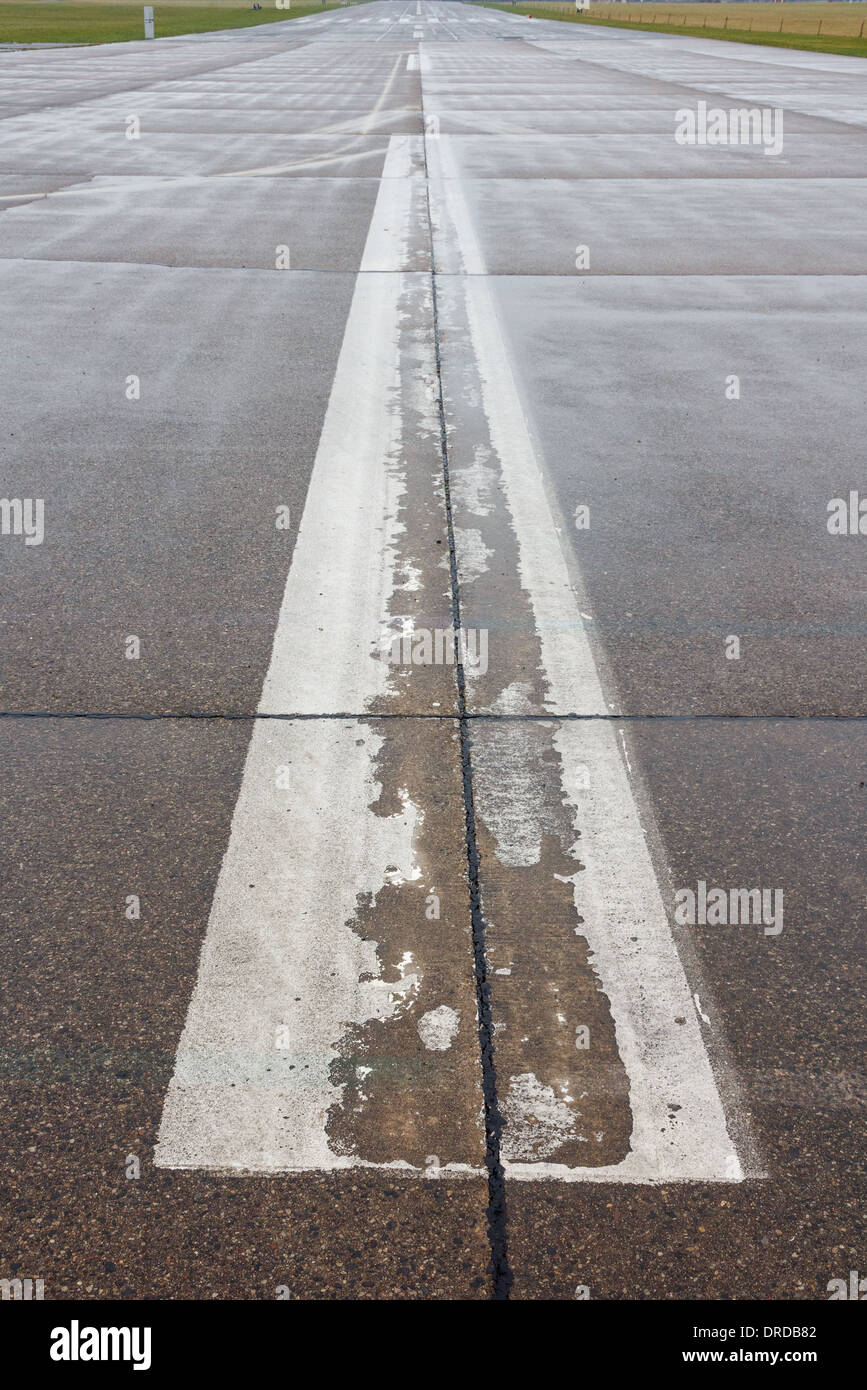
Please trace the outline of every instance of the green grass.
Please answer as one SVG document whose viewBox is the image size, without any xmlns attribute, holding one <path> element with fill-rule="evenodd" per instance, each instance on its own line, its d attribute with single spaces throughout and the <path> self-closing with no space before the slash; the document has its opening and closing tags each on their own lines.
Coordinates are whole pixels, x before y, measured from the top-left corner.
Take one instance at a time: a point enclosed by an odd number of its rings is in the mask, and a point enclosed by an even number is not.
<svg viewBox="0 0 867 1390">
<path fill-rule="evenodd" d="M 0 42 L 45 43 L 110 43 L 144 38 L 143 4 L 57 3 L 44 0 L 39 3 L 0 3 Z M 286 20 L 322 11 L 322 4 L 292 5 L 291 10 L 277 10 L 272 2 L 270 7 L 254 12 L 251 7 L 252 0 L 232 4 L 154 4 L 155 32 L 157 38 L 229 28 L 239 28 Z M 334 0 L 326 8 L 335 8 Z"/>
<path fill-rule="evenodd" d="M 668 33 L 719 40 L 800 49 L 867 58 L 867 35 L 863 38 L 829 35 L 778 34 L 753 31 L 712 28 L 620 21 L 581 15 L 544 11 L 540 9 L 535 12 L 537 17 L 564 22 L 581 23 L 634 30 Z M 530 6 L 505 4 L 485 4 L 484 8 L 496 8 L 509 13 L 526 13 Z"/>
</svg>

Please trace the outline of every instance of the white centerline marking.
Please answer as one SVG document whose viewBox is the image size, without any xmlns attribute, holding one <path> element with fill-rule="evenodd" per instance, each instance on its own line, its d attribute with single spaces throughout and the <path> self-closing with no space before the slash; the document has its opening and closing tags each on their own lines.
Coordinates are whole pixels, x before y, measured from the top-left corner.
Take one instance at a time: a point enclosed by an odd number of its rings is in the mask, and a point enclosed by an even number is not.
<svg viewBox="0 0 867 1390">
<path fill-rule="evenodd" d="M 554 739 L 562 761 L 563 790 L 580 842 L 584 871 L 575 887 L 575 907 L 585 919 L 581 930 L 611 1007 L 619 1051 L 629 1078 L 633 1127 L 630 1154 L 619 1164 L 597 1168 L 505 1161 L 506 1177 L 525 1179 L 553 1177 L 568 1181 L 735 1181 L 744 1177 L 696 1016 L 686 975 L 676 948 L 630 780 L 613 725 L 605 720 L 562 724 Z M 587 600 L 576 598 L 513 375 L 483 257 L 462 192 L 462 185 L 448 136 L 427 142 L 433 190 L 452 229 L 439 227 L 440 234 L 461 250 L 465 309 L 492 443 L 497 455 L 519 549 L 521 582 L 531 601 L 549 689 L 548 712 L 598 714 L 608 709 L 582 617 Z"/>
<path fill-rule="evenodd" d="M 330 1149 L 325 1121 L 340 1092 L 330 1077 L 336 1042 L 347 1027 L 390 1016 L 396 1001 L 376 969 L 375 948 L 350 928 L 358 897 L 414 875 L 413 827 L 424 808 L 409 806 L 395 816 L 374 815 L 376 737 L 353 721 L 261 722 L 255 724 L 192 999 L 164 1109 L 155 1159 L 157 1166 L 273 1171 L 343 1168 L 364 1163 Z M 394 468 L 401 462 L 398 339 L 402 275 L 411 221 L 411 147 L 405 135 L 391 140 L 342 345 L 260 704 L 260 713 L 361 711 L 386 690 L 387 669 L 370 647 L 391 598 L 398 515 Z M 633 1127 L 631 1152 L 620 1164 L 595 1169 L 509 1160 L 506 1175 L 524 1180 L 663 1182 L 738 1180 L 742 1175 L 684 971 L 674 943 L 627 768 L 611 723 L 563 724 L 555 737 L 563 768 L 563 792 L 582 837 L 581 926 L 615 1019 L 618 1048 L 629 1077 Z M 446 137 L 429 143 L 434 193 L 442 200 L 463 260 L 465 308 L 486 414 L 519 544 L 522 583 L 532 601 L 553 713 L 605 711 L 603 693 L 515 385 L 482 256 Z M 439 1168 L 441 1176 L 479 1170 L 456 1164 Z M 298 994 L 304 1007 L 286 1014 L 286 999 Z M 410 1168 L 399 1161 L 373 1166 Z"/>
<path fill-rule="evenodd" d="M 155 1158 L 157 1167 L 282 1171 L 374 1166 L 417 1171 L 403 1160 L 378 1165 L 331 1150 L 326 1127 L 329 1111 L 342 1096 L 330 1073 L 340 1039 L 352 1026 L 393 1017 L 401 1002 L 394 985 L 382 980 L 375 942 L 363 939 L 351 927 L 360 897 L 415 878 L 414 835 L 422 810 L 408 803 L 396 815 L 375 814 L 375 758 L 382 740 L 356 720 L 258 721 L 254 727 L 227 849 L 218 880 L 196 982 L 165 1103 Z M 371 634 L 380 632 L 393 589 L 398 517 L 401 430 L 398 351 L 406 200 L 397 171 L 409 169 L 407 137 L 395 136 L 383 177 L 346 327 L 260 703 L 260 712 L 362 710 L 386 690 L 388 669 L 371 647 Z M 438 1165 L 437 1177 L 482 1171 L 483 1143 L 477 1170 L 461 1163 Z"/>
</svg>

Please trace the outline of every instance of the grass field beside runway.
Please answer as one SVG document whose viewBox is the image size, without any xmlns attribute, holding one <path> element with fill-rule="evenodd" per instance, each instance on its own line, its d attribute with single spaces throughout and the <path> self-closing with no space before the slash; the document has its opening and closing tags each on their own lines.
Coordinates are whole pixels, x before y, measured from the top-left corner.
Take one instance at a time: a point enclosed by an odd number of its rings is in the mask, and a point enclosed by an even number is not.
<svg viewBox="0 0 867 1390">
<path fill-rule="evenodd" d="M 67 3 L 63 0 L 39 0 L 22 3 L 0 0 L 0 43 L 103 43 L 143 39 L 143 4 L 104 3 L 100 0 L 86 0 L 82 3 Z M 327 0 L 327 4 L 293 4 L 291 9 L 277 9 L 273 2 L 257 12 L 243 0 L 208 0 L 207 4 L 193 0 L 177 0 L 170 5 L 154 4 L 155 37 L 166 37 L 231 28 L 241 28 L 291 19 L 341 7 L 341 0 Z"/>
<path fill-rule="evenodd" d="M 523 2 L 518 4 L 486 4 L 485 7 L 560 21 L 679 34 L 763 45 L 867 57 L 867 4 L 840 0 L 828 0 L 824 3 L 748 3 L 726 4 L 695 3 L 655 4 L 648 0 L 639 6 L 603 5 L 581 14 L 575 13 L 574 6 L 554 0 Z"/>
</svg>

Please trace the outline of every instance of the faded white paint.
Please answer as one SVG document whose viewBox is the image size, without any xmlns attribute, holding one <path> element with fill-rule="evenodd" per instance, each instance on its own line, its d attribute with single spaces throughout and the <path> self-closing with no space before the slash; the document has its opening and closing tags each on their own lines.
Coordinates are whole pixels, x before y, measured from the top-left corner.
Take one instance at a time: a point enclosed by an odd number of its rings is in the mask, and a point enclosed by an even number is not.
<svg viewBox="0 0 867 1390">
<path fill-rule="evenodd" d="M 544 1161 L 564 1143 L 572 1139 L 586 1142 L 583 1136 L 574 1133 L 575 1114 L 564 1100 L 556 1095 L 552 1087 L 541 1083 L 533 1073 L 525 1073 L 509 1079 L 507 1092 L 501 1099 L 501 1110 L 506 1124 L 503 1135 L 501 1155 L 504 1162 L 533 1162 Z"/>
<path fill-rule="evenodd" d="M 460 1013 L 447 1005 L 443 1005 L 422 1015 L 417 1024 L 417 1029 L 420 1038 L 425 1047 L 431 1050 L 443 1051 L 449 1049 L 458 1032 L 460 1024 Z"/>
<path fill-rule="evenodd" d="M 585 920 L 580 930 L 611 1006 L 618 1048 L 629 1078 L 633 1128 L 630 1152 L 622 1163 L 599 1168 L 573 1168 L 545 1162 L 543 1154 L 518 1153 L 512 1141 L 504 1157 L 508 1176 L 523 1179 L 556 1177 L 569 1181 L 733 1181 L 743 1176 L 669 923 L 615 725 L 605 719 L 561 723 L 554 739 L 562 764 L 563 792 L 580 839 L 581 873 L 574 876 L 576 908 Z M 438 235 L 459 251 L 463 304 L 481 384 L 483 403 L 518 543 L 520 580 L 531 602 L 547 686 L 545 713 L 603 715 L 610 713 L 586 631 L 585 603 L 574 591 L 516 383 L 449 138 L 438 139 L 432 181 Z M 507 845 L 507 862 L 531 862 L 538 806 L 529 769 L 510 778 L 509 799 L 481 776 L 479 805 L 494 806 L 498 856 Z M 504 763 L 508 771 L 521 766 L 521 750 L 516 746 Z M 508 1118 L 509 1097 L 501 1101 Z"/>
<path fill-rule="evenodd" d="M 356 720 L 259 721 L 254 726 L 229 841 L 216 888 L 197 979 L 164 1108 L 155 1158 L 157 1166 L 269 1171 L 346 1168 L 361 1161 L 331 1152 L 326 1131 L 327 1112 L 342 1096 L 329 1073 L 347 1026 L 395 1017 L 414 1001 L 420 981 L 410 954 L 395 964 L 400 981 L 384 982 L 374 941 L 365 941 L 352 929 L 359 895 L 420 878 L 414 842 L 423 813 L 404 790 L 399 811 L 390 817 L 372 813 L 379 789 L 373 770 L 381 739 Z M 269 713 L 362 711 L 386 689 L 387 670 L 372 639 L 385 619 L 394 588 L 401 479 L 398 338 L 402 276 L 397 272 L 406 244 L 405 204 L 395 190 L 396 178 L 383 177 L 364 258 L 378 269 L 358 276 L 315 461 L 259 708 Z M 451 1023 L 440 1015 L 430 1036 L 444 1039 Z M 443 1165 L 442 1175 L 472 1171 L 464 1165 Z M 405 144 L 399 136 L 392 167 L 404 158 Z"/>
<path fill-rule="evenodd" d="M 459 577 L 461 585 L 469 584 L 488 571 L 488 562 L 493 553 L 485 544 L 480 531 L 476 528 L 463 528 L 455 526 L 454 531 L 455 548 Z"/>
</svg>

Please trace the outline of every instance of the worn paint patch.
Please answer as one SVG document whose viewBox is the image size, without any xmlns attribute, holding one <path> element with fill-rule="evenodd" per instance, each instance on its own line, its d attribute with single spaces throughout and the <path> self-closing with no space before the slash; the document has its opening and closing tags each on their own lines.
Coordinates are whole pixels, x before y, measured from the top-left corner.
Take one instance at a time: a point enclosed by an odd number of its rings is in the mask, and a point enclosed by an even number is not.
<svg viewBox="0 0 867 1390">
<path fill-rule="evenodd" d="M 497 562 L 465 585 L 458 551 L 463 623 L 469 627 L 489 627 L 489 670 L 467 684 L 472 709 L 494 717 L 470 722 L 471 759 L 495 1042 L 494 1063 L 501 1102 L 512 1078 L 533 1076 L 534 1084 L 556 1097 L 562 1124 L 548 1129 L 545 1160 L 566 1166 L 618 1164 L 628 1153 L 632 1126 L 628 1079 L 620 1057 L 609 1003 L 587 949 L 578 899 L 583 868 L 582 841 L 567 807 L 554 721 L 526 716 L 544 712 L 548 688 L 531 597 L 522 580 L 519 547 L 504 486 L 500 456 L 492 441 L 475 352 L 460 293 L 444 292 L 442 306 L 445 334 L 444 376 L 450 425 L 450 478 L 453 512 L 459 528 L 475 529 Z M 510 1131 L 523 1113 L 516 1102 L 503 1109 L 502 1154 L 516 1153 Z M 579 1028 L 591 1045 L 580 1050 L 575 1044 Z M 523 1119 L 519 1146 L 528 1147 Z M 589 1134 L 604 1136 L 585 1143 Z"/>
<path fill-rule="evenodd" d="M 413 724 L 371 721 L 380 738 L 376 766 L 379 794 L 371 809 L 375 817 L 391 824 L 396 814 L 409 823 L 407 808 L 423 797 L 426 814 L 414 821 L 412 851 L 375 896 L 360 894 L 351 926 L 360 947 L 368 951 L 384 1007 L 362 1019 L 346 1019 L 337 1041 L 329 1076 L 334 1098 L 325 1124 L 332 1152 L 365 1162 L 388 1163 L 397 1159 L 421 1169 L 434 1152 L 442 1165 L 480 1165 L 484 1152 L 478 1044 L 474 1028 L 458 1028 L 459 1019 L 476 1017 L 462 823 L 456 815 L 461 792 L 457 731 L 451 723 L 426 725 L 423 736 Z M 362 972 L 357 988 L 370 988 Z"/>
<path fill-rule="evenodd" d="M 563 1098 L 555 1093 L 553 1087 L 542 1084 L 531 1072 L 510 1079 L 502 1107 L 506 1127 L 501 1149 L 504 1159 L 518 1161 L 533 1161 L 550 1159 L 571 1140 L 577 1138 L 579 1142 L 586 1142 L 584 1136 L 575 1134 L 577 1115 Z"/>
<path fill-rule="evenodd" d="M 458 1011 L 446 1005 L 441 1005 L 421 1016 L 417 1024 L 417 1029 L 424 1046 L 430 1050 L 445 1051 L 451 1046 L 460 1026 L 460 1016 Z"/>
<path fill-rule="evenodd" d="M 456 708 L 456 678 L 453 664 L 395 664 L 391 637 L 398 632 L 427 633 L 452 630 L 447 537 L 440 443 L 432 301 L 429 279 L 411 277 L 403 282 L 398 306 L 396 350 L 397 375 L 390 403 L 397 422 L 393 523 L 387 533 L 387 568 L 413 582 L 382 589 L 382 626 L 388 644 L 378 643 L 386 688 L 369 702 L 369 709 L 391 714 L 388 724 L 369 721 L 383 736 L 375 764 L 380 793 L 371 810 L 387 819 L 402 805 L 422 807 L 413 835 L 418 873 L 382 890 L 372 902 L 359 897 L 353 928 L 360 939 L 374 943 L 377 961 L 400 1001 L 389 1017 L 370 1018 L 345 1029 L 329 1077 L 340 1095 L 329 1111 L 327 1129 L 333 1152 L 366 1162 L 387 1163 L 397 1157 L 415 1167 L 425 1167 L 433 1154 L 439 1168 L 480 1164 L 484 1154 L 480 1064 L 475 1029 L 458 1027 L 460 1019 L 475 1019 L 476 1007 L 463 823 L 458 731 L 456 724 L 431 725 L 420 739 L 417 725 L 397 723 L 392 716 L 436 709 L 446 713 Z M 406 988 L 401 962 L 413 986 Z"/>
<path fill-rule="evenodd" d="M 478 528 L 470 528 L 454 527 L 455 548 L 462 585 L 469 584 L 487 571 L 489 560 L 493 553 L 486 545 Z"/>
</svg>

